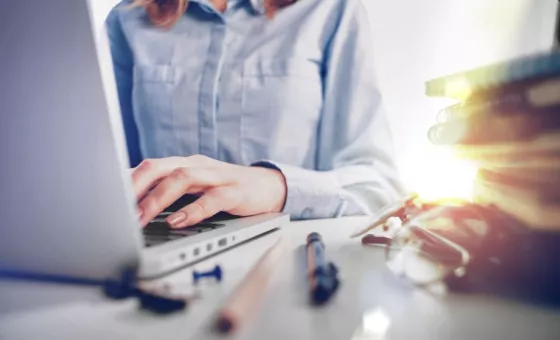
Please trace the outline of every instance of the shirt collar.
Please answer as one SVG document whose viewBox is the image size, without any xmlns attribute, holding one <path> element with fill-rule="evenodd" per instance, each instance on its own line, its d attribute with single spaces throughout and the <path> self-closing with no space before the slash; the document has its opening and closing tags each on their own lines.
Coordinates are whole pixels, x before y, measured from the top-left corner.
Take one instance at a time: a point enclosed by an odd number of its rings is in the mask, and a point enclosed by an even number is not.
<svg viewBox="0 0 560 340">
<path fill-rule="evenodd" d="M 245 2 L 245 1 L 249 2 L 251 6 L 254 11 L 260 14 L 264 14 L 265 13 L 264 0 L 228 0 L 228 3 L 236 3 Z M 190 0 L 190 2 L 194 2 L 196 3 L 208 5 L 210 6 L 211 5 L 210 0 Z"/>
<path fill-rule="evenodd" d="M 264 14 L 265 13 L 264 0 L 249 0 L 253 9 L 258 13 L 260 14 Z"/>
</svg>

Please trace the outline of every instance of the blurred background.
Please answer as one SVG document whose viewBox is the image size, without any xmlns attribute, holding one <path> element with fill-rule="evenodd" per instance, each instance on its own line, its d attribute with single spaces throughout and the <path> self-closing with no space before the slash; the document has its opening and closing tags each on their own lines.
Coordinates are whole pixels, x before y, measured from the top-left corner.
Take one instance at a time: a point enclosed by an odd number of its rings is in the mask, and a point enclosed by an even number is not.
<svg viewBox="0 0 560 340">
<path fill-rule="evenodd" d="M 374 48 L 376 52 L 377 73 L 394 135 L 399 167 L 407 188 L 427 198 L 454 197 L 470 198 L 475 169 L 466 162 L 455 160 L 448 148 L 432 146 L 426 137 L 429 126 L 435 124 L 437 111 L 450 102 L 424 97 L 424 82 L 428 79 L 497 61 L 549 49 L 553 46 L 557 0 L 396 0 L 392 1 L 372 0 L 362 0 L 369 12 Z"/>
<path fill-rule="evenodd" d="M 372 33 L 372 45 L 375 52 L 377 75 L 393 133 L 398 165 L 404 182 L 408 190 L 417 192 L 427 199 L 447 197 L 470 198 L 475 168 L 465 161 L 456 160 L 448 149 L 431 145 L 426 136 L 428 128 L 435 123 L 437 111 L 450 102 L 424 97 L 424 82 L 428 79 L 489 63 L 550 49 L 553 45 L 558 0 L 362 0 L 369 14 Z M 102 32 L 103 22 L 109 11 L 120 0 L 96 0 L 93 15 L 99 32 Z"/>
</svg>

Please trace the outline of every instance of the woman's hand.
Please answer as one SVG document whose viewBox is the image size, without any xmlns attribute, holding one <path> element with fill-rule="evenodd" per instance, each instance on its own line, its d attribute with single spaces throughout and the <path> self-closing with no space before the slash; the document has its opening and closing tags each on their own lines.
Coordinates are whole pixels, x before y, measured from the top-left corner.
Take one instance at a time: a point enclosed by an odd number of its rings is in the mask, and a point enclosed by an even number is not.
<svg viewBox="0 0 560 340">
<path fill-rule="evenodd" d="M 275 170 L 258 167 L 247 167 L 221 162 L 204 156 L 197 155 L 188 157 L 175 157 L 145 160 L 137 167 L 132 170 L 132 177 L 134 189 L 137 197 L 141 223 L 144 226 L 170 205 L 185 194 L 199 194 L 200 198 L 168 217 L 167 222 L 174 228 L 182 228 L 193 225 L 222 211 L 241 216 L 247 216 L 272 212 L 280 212 L 284 204 L 286 195 L 286 186 L 285 179 L 282 173 Z"/>
</svg>

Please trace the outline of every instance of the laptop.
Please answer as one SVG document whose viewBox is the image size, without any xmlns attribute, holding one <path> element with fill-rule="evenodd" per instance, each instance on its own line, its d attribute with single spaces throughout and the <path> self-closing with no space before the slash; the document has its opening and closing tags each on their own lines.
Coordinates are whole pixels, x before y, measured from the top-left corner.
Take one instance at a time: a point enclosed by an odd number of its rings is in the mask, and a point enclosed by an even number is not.
<svg viewBox="0 0 560 340">
<path fill-rule="evenodd" d="M 268 233 L 277 232 L 289 219 L 286 214 L 270 214 L 241 218 L 223 215 L 184 230 L 171 230 L 164 222 L 165 216 L 193 199 L 186 196 L 144 228 L 139 225 L 129 171 L 128 159 L 107 35 L 96 34 L 89 0 L 36 1 L 21 0 L 4 3 L 0 17 L 0 165 L 0 269 L 98 279 L 118 276 L 124 268 L 136 267 L 141 279 L 151 279 L 192 264 Z"/>
</svg>

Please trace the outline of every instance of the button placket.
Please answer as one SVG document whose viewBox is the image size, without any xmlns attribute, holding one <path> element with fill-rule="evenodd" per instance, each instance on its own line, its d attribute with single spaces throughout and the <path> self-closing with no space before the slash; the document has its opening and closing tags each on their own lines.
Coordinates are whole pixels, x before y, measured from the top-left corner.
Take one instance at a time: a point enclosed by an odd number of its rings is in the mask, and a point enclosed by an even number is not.
<svg viewBox="0 0 560 340">
<path fill-rule="evenodd" d="M 223 61 L 225 33 L 225 25 L 223 21 L 215 24 L 213 29 L 212 36 L 205 66 L 204 73 L 201 83 L 199 102 L 199 129 L 200 153 L 209 157 L 218 158 L 216 126 L 216 121 L 218 94 L 218 84 L 221 78 L 221 74 Z"/>
</svg>

